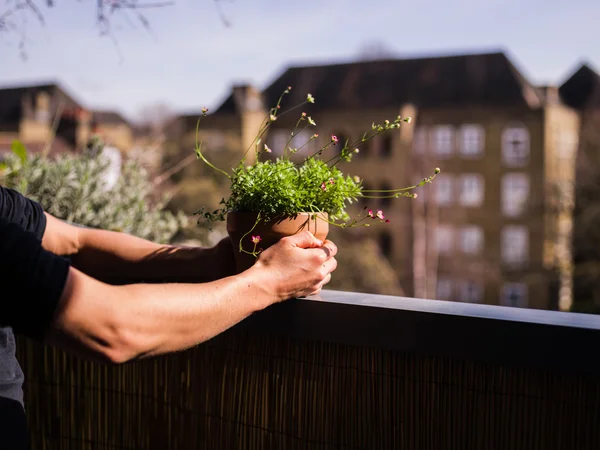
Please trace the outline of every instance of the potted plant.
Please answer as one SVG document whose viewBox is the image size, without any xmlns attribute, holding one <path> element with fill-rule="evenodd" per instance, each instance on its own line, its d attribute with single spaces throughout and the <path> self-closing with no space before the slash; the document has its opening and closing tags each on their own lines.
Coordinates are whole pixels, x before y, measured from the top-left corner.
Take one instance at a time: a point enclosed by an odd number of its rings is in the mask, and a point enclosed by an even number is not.
<svg viewBox="0 0 600 450">
<path fill-rule="evenodd" d="M 314 96 L 308 94 L 305 101 L 281 113 L 281 103 L 292 87 L 288 87 L 279 98 L 277 104 L 269 110 L 252 144 L 243 155 L 238 165 L 228 172 L 214 166 L 204 155 L 198 136 L 201 119 L 197 122 L 196 135 L 196 154 L 203 162 L 229 179 L 231 184 L 229 196 L 221 201 L 221 207 L 211 212 L 202 209 L 196 213 L 209 222 L 226 220 L 228 233 L 237 249 L 236 262 L 238 270 L 242 271 L 251 266 L 259 253 L 285 236 L 309 229 L 318 239 L 325 240 L 330 226 L 348 227 L 370 226 L 372 222 L 389 223 L 382 211 L 365 208 L 356 216 L 351 217 L 346 208 L 360 198 L 374 199 L 407 197 L 416 198 L 415 189 L 431 182 L 440 171 L 437 167 L 433 174 L 416 185 L 390 190 L 365 190 L 359 178 L 344 174 L 338 167 L 339 162 L 350 162 L 359 152 L 360 147 L 378 135 L 391 132 L 411 122 L 411 118 L 398 117 L 393 121 L 386 120 L 383 124 L 375 124 L 356 141 L 339 142 L 338 137 L 332 135 L 325 144 L 310 152 L 305 151 L 319 137 L 316 132 L 296 149 L 290 146 L 299 133 L 316 126 L 315 121 L 305 113 L 301 113 L 280 157 L 272 158 L 272 150 L 262 141 L 269 128 L 278 118 L 295 110 L 305 104 L 315 102 Z M 249 151 L 255 152 L 252 164 L 246 164 Z M 202 108 L 202 117 L 207 116 L 208 108 Z"/>
</svg>

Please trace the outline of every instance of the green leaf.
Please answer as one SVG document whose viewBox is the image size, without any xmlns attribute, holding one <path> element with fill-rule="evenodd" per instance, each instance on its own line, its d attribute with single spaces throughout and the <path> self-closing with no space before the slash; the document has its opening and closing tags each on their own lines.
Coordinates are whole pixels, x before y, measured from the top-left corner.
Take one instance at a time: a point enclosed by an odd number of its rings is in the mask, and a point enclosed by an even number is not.
<svg viewBox="0 0 600 450">
<path fill-rule="evenodd" d="M 22 164 L 25 164 L 27 160 L 27 151 L 25 146 L 22 142 L 18 140 L 14 140 L 11 145 L 11 149 L 13 153 L 14 154 L 19 158 Z"/>
</svg>

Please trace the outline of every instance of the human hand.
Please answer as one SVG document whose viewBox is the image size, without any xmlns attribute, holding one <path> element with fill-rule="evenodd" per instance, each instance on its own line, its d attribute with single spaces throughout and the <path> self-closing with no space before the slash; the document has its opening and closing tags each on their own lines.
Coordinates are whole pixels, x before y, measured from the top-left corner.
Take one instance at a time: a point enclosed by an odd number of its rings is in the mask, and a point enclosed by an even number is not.
<svg viewBox="0 0 600 450">
<path fill-rule="evenodd" d="M 267 288 L 274 289 L 277 297 L 281 300 L 310 295 L 317 293 L 330 281 L 332 272 L 336 269 L 337 263 L 335 256 L 337 252 L 337 246 L 332 242 L 327 240 L 323 242 L 315 238 L 312 233 L 306 231 L 295 235 L 285 237 L 269 248 L 261 253 L 254 265 L 250 270 L 255 272 L 264 271 L 267 277 Z"/>
</svg>

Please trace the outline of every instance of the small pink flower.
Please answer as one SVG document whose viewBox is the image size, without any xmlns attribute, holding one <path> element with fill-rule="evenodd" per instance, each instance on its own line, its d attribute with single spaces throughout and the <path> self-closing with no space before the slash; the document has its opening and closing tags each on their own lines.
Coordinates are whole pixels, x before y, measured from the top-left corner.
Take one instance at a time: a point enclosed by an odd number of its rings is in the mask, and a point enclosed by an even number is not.
<svg viewBox="0 0 600 450">
<path fill-rule="evenodd" d="M 304 119 L 307 115 L 306 112 L 302 112 L 302 116 Z"/>
<path fill-rule="evenodd" d="M 326 184 L 323 182 L 321 185 L 321 189 L 324 191 L 326 191 Z"/>
<path fill-rule="evenodd" d="M 267 145 L 266 143 L 264 146 L 264 151 L 267 153 L 272 153 L 272 151 Z"/>
<path fill-rule="evenodd" d="M 313 135 L 313 138 L 317 138 L 319 135 L 320 134 L 316 133 Z"/>
<path fill-rule="evenodd" d="M 374 218 L 375 217 L 372 210 L 370 208 L 368 211 L 368 216 L 372 218 Z"/>
<path fill-rule="evenodd" d="M 287 90 L 291 90 L 292 88 L 293 87 L 289 86 L 288 85 Z"/>
<path fill-rule="evenodd" d="M 329 184 L 333 185 L 335 182 L 336 181 L 332 178 L 331 178 L 328 180 Z"/>
<path fill-rule="evenodd" d="M 258 236 L 252 236 L 252 243 L 256 244 L 255 245 L 259 243 L 262 239 L 261 237 L 257 235 Z"/>
<path fill-rule="evenodd" d="M 338 140 L 337 136 L 333 135 L 332 135 L 331 139 L 334 144 L 335 145 L 338 141 Z"/>
<path fill-rule="evenodd" d="M 202 109 L 202 113 L 204 114 L 208 112 L 208 108 L 207 107 L 203 107 Z"/>
<path fill-rule="evenodd" d="M 385 218 L 385 217 L 382 210 L 378 210 L 376 215 L 378 219 L 384 220 Z"/>
</svg>

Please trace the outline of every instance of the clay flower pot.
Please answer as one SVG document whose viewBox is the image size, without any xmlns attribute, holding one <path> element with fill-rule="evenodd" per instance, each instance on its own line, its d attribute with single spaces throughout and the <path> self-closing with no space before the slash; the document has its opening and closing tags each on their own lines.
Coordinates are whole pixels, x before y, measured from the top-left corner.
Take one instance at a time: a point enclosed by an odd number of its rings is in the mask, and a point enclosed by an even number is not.
<svg viewBox="0 0 600 450">
<path fill-rule="evenodd" d="M 328 215 L 324 213 L 299 213 L 294 216 L 282 216 L 266 222 L 262 219 L 256 224 L 258 213 L 235 212 L 227 214 L 227 231 L 232 241 L 238 274 L 252 266 L 256 260 L 256 256 L 239 251 L 240 241 L 244 250 L 251 253 L 255 250 L 255 246 L 252 240 L 253 236 L 260 236 L 260 241 L 256 248 L 264 250 L 271 246 L 284 237 L 293 235 L 306 230 L 311 231 L 319 240 L 325 240 L 329 231 Z"/>
</svg>

